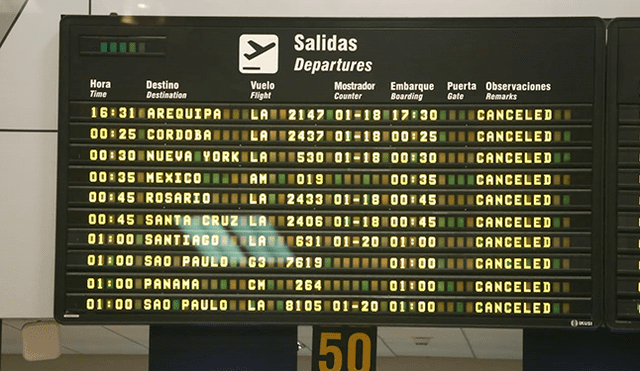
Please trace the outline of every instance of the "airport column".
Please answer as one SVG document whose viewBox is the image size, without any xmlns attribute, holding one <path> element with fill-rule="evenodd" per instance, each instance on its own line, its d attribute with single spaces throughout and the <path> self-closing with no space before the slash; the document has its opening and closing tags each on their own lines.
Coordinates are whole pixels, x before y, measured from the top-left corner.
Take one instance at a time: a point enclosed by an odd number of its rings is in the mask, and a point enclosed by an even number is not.
<svg viewBox="0 0 640 371">
<path fill-rule="evenodd" d="M 640 342 L 640 333 L 612 332 L 605 327 L 597 330 L 583 330 L 527 329 L 523 331 L 523 371 L 555 371 L 578 370 L 608 370 L 625 371 L 637 370 L 640 363 L 640 354 L 637 349 Z"/>
<path fill-rule="evenodd" d="M 270 325 L 260 326 L 228 325 L 151 325 L 150 330 L 149 355 L 149 371 L 167 371 L 171 370 L 192 371 L 238 370 L 247 371 L 252 370 L 268 371 L 297 370 L 297 326 L 275 326 Z"/>
</svg>

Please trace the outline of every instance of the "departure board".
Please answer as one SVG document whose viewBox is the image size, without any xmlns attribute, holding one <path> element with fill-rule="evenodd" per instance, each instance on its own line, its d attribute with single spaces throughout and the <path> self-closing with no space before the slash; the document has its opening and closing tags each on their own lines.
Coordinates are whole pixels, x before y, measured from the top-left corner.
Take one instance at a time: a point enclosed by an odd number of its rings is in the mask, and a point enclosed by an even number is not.
<svg viewBox="0 0 640 371">
<path fill-rule="evenodd" d="M 605 279 L 606 321 L 609 327 L 623 329 L 640 329 L 640 68 L 636 65 L 640 60 L 640 20 L 624 19 L 616 19 L 609 26 L 609 41 L 607 87 L 607 156 L 606 209 L 606 233 L 605 238 L 606 260 Z"/>
<path fill-rule="evenodd" d="M 602 321 L 602 278 L 604 27 L 599 19 L 381 19 L 102 17 L 68 16 L 61 20 L 58 207 L 55 317 L 62 323 L 196 323 L 209 322 L 537 327 L 597 327 Z"/>
</svg>

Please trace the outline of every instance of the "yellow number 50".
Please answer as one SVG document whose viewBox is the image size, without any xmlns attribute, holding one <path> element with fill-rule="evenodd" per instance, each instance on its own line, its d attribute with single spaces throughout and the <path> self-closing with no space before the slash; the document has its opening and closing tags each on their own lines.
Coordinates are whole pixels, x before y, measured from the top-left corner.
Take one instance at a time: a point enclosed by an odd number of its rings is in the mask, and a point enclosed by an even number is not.
<svg viewBox="0 0 640 371">
<path fill-rule="evenodd" d="M 369 371 L 371 367 L 371 338 L 366 334 L 361 332 L 357 332 L 349 335 L 347 350 L 347 371 Z M 337 346 L 328 344 L 330 340 L 341 340 L 341 333 L 333 332 L 323 332 L 320 336 L 320 343 L 319 356 L 325 356 L 332 353 L 333 357 L 333 367 L 329 368 L 326 360 L 319 360 L 319 367 L 321 371 L 343 371 L 343 357 L 342 350 Z M 362 361 L 359 369 L 356 365 L 358 342 L 362 342 Z"/>
</svg>

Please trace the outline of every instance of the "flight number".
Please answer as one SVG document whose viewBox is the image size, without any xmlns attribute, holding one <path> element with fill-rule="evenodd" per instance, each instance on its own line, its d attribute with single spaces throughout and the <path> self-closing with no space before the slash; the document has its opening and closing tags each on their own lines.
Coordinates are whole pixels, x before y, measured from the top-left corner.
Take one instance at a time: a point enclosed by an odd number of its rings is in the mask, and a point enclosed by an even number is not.
<svg viewBox="0 0 640 371">
<path fill-rule="evenodd" d="M 323 205 L 324 201 L 324 194 L 307 193 L 305 194 L 298 194 L 289 193 L 287 196 L 287 205 Z"/>
<path fill-rule="evenodd" d="M 286 264 L 286 268 L 323 268 L 323 261 L 322 257 L 287 257 Z"/>
<path fill-rule="evenodd" d="M 287 132 L 288 136 L 288 141 L 296 141 L 311 142 L 322 141 L 324 140 L 325 132 L 322 130 L 302 130 L 298 131 L 294 130 L 290 130 Z"/>
<path fill-rule="evenodd" d="M 321 291 L 322 289 L 322 281 L 320 280 L 308 280 L 296 279 L 295 282 L 295 290 L 300 291 Z"/>
<path fill-rule="evenodd" d="M 321 216 L 296 216 L 289 215 L 287 218 L 287 227 L 306 227 L 311 228 L 313 227 L 320 228 L 324 226 L 324 218 Z"/>
</svg>

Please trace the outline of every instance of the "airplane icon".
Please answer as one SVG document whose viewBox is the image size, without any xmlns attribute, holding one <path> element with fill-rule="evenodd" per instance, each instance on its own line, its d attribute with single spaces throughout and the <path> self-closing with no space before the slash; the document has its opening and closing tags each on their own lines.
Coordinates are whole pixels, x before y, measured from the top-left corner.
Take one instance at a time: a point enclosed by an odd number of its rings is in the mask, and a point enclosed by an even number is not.
<svg viewBox="0 0 640 371">
<path fill-rule="evenodd" d="M 255 51 L 251 54 L 247 53 L 243 53 L 246 59 L 251 60 L 261 55 L 276 46 L 276 45 L 275 41 L 270 43 L 265 46 L 263 46 L 252 40 L 249 40 L 248 43 Z"/>
<path fill-rule="evenodd" d="M 277 35 L 273 34 L 241 34 L 239 40 L 239 51 L 238 56 L 239 68 L 239 72 L 245 74 L 275 74 L 278 70 L 279 48 L 279 39 Z"/>
</svg>

